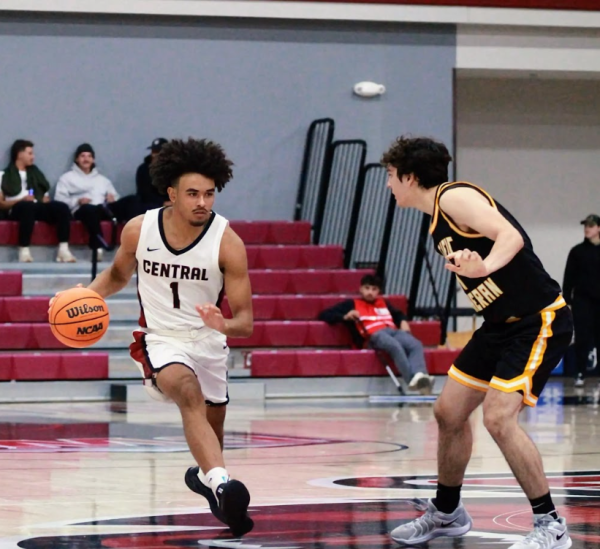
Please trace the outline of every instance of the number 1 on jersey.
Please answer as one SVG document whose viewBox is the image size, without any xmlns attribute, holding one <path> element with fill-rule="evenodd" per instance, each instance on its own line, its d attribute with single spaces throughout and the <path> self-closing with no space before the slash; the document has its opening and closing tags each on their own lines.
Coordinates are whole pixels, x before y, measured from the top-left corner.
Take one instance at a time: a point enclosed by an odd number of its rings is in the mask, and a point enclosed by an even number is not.
<svg viewBox="0 0 600 549">
<path fill-rule="evenodd" d="M 180 300 L 178 291 L 178 287 L 179 283 L 177 282 L 173 282 L 169 285 L 172 290 L 173 296 L 173 307 L 176 309 L 180 309 Z"/>
</svg>

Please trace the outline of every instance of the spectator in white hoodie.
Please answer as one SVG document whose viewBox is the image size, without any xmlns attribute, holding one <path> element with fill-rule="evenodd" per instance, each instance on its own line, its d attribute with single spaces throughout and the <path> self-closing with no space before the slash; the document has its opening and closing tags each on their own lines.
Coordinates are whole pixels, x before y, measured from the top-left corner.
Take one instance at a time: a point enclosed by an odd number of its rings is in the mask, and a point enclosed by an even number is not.
<svg viewBox="0 0 600 549">
<path fill-rule="evenodd" d="M 135 196 L 120 199 L 118 194 L 111 181 L 99 173 L 95 165 L 95 152 L 90 144 L 85 143 L 78 146 L 75 153 L 72 169 L 61 176 L 57 184 L 55 195 L 55 200 L 67 203 L 75 219 L 80 220 L 88 230 L 90 248 L 95 248 L 99 250 L 100 257 L 106 244 L 101 237 L 101 221 L 115 218 L 119 221 L 127 221 L 136 215 Z"/>
</svg>

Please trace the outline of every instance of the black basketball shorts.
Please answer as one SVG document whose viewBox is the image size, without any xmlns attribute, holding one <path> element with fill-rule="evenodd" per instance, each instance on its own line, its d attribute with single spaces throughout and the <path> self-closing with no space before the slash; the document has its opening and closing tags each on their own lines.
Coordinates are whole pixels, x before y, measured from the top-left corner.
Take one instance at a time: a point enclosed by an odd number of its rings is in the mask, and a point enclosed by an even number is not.
<svg viewBox="0 0 600 549">
<path fill-rule="evenodd" d="M 523 402 L 532 407 L 536 405 L 539 396 L 554 369 L 563 357 L 572 339 L 573 326 L 572 315 L 561 295 L 555 302 L 538 313 L 505 323 L 492 323 L 486 322 L 476 331 L 447 374 L 456 381 L 468 387 L 485 392 L 490 388 L 506 392 L 520 392 L 523 396 Z"/>
</svg>

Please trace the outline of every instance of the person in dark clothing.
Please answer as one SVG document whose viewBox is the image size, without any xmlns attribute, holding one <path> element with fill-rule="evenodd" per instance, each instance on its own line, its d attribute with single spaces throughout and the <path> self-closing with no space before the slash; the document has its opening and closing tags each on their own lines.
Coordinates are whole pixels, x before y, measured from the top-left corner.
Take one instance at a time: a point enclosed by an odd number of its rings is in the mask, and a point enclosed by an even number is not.
<svg viewBox="0 0 600 549">
<path fill-rule="evenodd" d="M 34 163 L 35 158 L 32 141 L 17 139 L 11 147 L 10 163 L 2 173 L 1 171 L 0 210 L 8 211 L 8 219 L 19 222 L 19 262 L 27 263 L 33 261 L 29 248 L 36 220 L 56 225 L 59 244 L 56 262 L 76 262 L 75 258 L 71 253 L 68 246 L 71 216 L 67 205 L 50 199 L 49 193 L 50 185 L 45 176 Z"/>
<path fill-rule="evenodd" d="M 581 222 L 584 226 L 585 240 L 571 249 L 566 264 L 563 286 L 565 299 L 572 309 L 574 319 L 575 339 L 575 350 L 577 369 L 575 386 L 580 387 L 584 385 L 584 379 L 590 351 L 595 347 L 598 355 L 600 348 L 600 216 L 592 214 Z"/>
<path fill-rule="evenodd" d="M 411 390 L 418 390 L 423 394 L 431 394 L 433 382 L 433 378 L 427 374 L 422 343 L 410 333 L 410 327 L 404 314 L 381 297 L 382 279 L 373 275 L 367 275 L 362 278 L 359 290 L 361 297 L 353 300 L 347 300 L 321 312 L 318 318 L 330 324 L 345 322 L 350 329 L 356 345 L 360 347 L 366 342 L 373 349 L 386 352 L 391 358 Z"/>
<path fill-rule="evenodd" d="M 139 202 L 140 214 L 146 212 L 147 210 L 159 208 L 169 204 L 169 199 L 168 195 L 160 193 L 152 183 L 152 179 L 150 173 L 150 167 L 154 159 L 158 154 L 164 144 L 168 142 L 165 138 L 155 138 L 149 148 L 152 153 L 145 157 L 144 161 L 138 168 L 136 174 L 136 181 L 137 197 Z"/>
</svg>

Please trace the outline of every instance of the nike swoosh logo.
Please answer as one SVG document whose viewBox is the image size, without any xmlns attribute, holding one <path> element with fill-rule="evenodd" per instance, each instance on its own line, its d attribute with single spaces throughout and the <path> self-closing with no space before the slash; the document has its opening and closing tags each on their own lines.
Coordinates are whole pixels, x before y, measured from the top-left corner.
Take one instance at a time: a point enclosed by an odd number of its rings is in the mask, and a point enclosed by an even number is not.
<svg viewBox="0 0 600 549">
<path fill-rule="evenodd" d="M 559 536 L 556 537 L 557 541 L 561 540 L 565 535 L 567 533 L 565 532 Z"/>
<path fill-rule="evenodd" d="M 449 526 L 458 520 L 458 518 L 452 521 L 447 523 L 443 523 L 443 522 L 441 523 L 441 527 L 445 527 Z"/>
<path fill-rule="evenodd" d="M 147 251 L 150 252 L 156 251 L 160 249 L 161 248 L 152 249 L 148 247 L 147 246 Z"/>
</svg>

